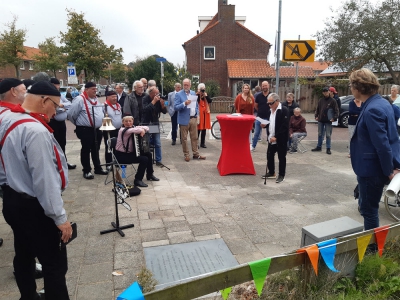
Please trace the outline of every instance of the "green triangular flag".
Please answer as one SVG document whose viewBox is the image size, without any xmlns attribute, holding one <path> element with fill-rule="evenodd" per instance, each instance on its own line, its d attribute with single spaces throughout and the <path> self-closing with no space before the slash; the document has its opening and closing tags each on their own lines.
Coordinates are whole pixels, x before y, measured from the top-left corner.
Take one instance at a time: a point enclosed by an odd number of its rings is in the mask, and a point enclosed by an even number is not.
<svg viewBox="0 0 400 300">
<path fill-rule="evenodd" d="M 260 296 L 262 291 L 263 285 L 267 276 L 271 261 L 271 258 L 266 258 L 264 259 L 248 263 L 250 267 L 258 294 Z"/>
<path fill-rule="evenodd" d="M 228 288 L 227 288 L 223 290 L 221 290 L 221 295 L 223 298 L 225 300 L 227 299 L 230 293 L 232 288 L 230 287 Z"/>
</svg>

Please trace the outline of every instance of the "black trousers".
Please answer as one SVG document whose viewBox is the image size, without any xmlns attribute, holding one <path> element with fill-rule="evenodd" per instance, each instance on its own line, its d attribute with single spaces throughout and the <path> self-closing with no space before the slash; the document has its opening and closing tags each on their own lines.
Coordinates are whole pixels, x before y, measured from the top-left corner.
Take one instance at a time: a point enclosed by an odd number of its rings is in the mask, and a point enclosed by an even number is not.
<svg viewBox="0 0 400 300">
<path fill-rule="evenodd" d="M 118 137 L 119 128 L 115 130 L 109 131 L 103 131 L 103 137 L 105 148 L 105 159 L 106 163 L 111 163 L 112 161 L 112 154 L 108 152 L 108 144 L 107 146 L 108 138 L 109 138 Z M 108 137 L 108 133 L 109 133 L 109 137 Z"/>
<path fill-rule="evenodd" d="M 273 144 L 268 143 L 267 158 L 267 163 L 268 171 L 271 175 L 275 173 L 275 153 L 278 152 L 279 168 L 279 175 L 281 176 L 285 176 L 286 165 L 287 143 L 287 142 L 283 143 Z"/>
<path fill-rule="evenodd" d="M 62 300 L 69 299 L 65 276 L 68 270 L 67 255 L 66 247 L 59 248 L 60 238 L 59 231 L 53 220 L 45 215 L 43 209 L 36 198 L 19 193 L 7 186 L 3 186 L 3 214 L 6 221 L 12 228 L 14 236 L 14 243 L 15 255 L 13 263 L 15 272 L 15 276 L 18 287 L 21 294 L 21 300 L 30 300 L 37 299 L 35 276 L 35 257 L 37 257 L 42 266 L 46 299 L 53 300 Z"/>
<path fill-rule="evenodd" d="M 176 141 L 177 137 L 177 133 L 178 125 L 177 120 L 178 112 L 175 112 L 173 116 L 171 117 L 172 129 L 171 133 L 171 137 L 173 141 Z"/>
<path fill-rule="evenodd" d="M 67 130 L 65 121 L 58 121 L 54 119 L 51 119 L 49 123 L 49 125 L 54 131 L 53 136 L 54 134 L 55 139 L 56 139 L 65 155 L 66 139 L 66 134 Z"/>
<path fill-rule="evenodd" d="M 200 137 L 201 139 L 200 144 L 203 145 L 205 144 L 206 130 L 207 129 L 202 129 L 204 130 L 198 130 L 198 136 L 199 138 L 201 132 L 201 137 Z"/>
<path fill-rule="evenodd" d="M 96 129 L 96 142 L 95 139 L 95 133 L 93 127 L 76 126 L 76 136 L 80 139 L 82 148 L 81 149 L 81 163 L 83 168 L 83 172 L 86 173 L 91 171 L 90 156 L 91 156 L 95 171 L 101 169 L 99 155 L 99 151 L 101 143 L 102 136 L 102 132 L 98 129 Z"/>
<path fill-rule="evenodd" d="M 152 175 L 154 171 L 153 168 L 152 158 L 152 154 L 149 152 L 141 153 L 141 156 L 137 157 L 132 153 L 121 152 L 119 151 L 115 151 L 115 156 L 119 164 L 133 164 L 137 163 L 139 164 L 136 175 L 135 176 L 135 180 L 142 180 L 146 171 L 148 177 Z"/>
</svg>

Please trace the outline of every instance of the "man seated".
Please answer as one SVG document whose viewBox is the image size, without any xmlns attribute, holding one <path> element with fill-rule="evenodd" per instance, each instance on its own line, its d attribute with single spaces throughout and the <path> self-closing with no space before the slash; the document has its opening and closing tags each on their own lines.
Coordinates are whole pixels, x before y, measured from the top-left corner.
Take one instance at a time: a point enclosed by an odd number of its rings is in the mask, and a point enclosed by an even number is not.
<svg viewBox="0 0 400 300">
<path fill-rule="evenodd" d="M 289 150 L 289 154 L 298 152 L 297 151 L 298 143 L 301 138 L 307 136 L 306 128 L 306 122 L 305 118 L 301 116 L 301 109 L 298 107 L 294 109 L 294 115 L 291 117 L 289 125 L 289 133 L 291 141 L 291 146 Z"/>
<path fill-rule="evenodd" d="M 152 156 L 150 152 L 140 152 L 140 156 L 136 155 L 134 136 L 135 134 L 140 135 L 142 138 L 149 129 L 147 126 L 134 126 L 134 118 L 131 116 L 125 116 L 122 120 L 123 126 L 119 129 L 116 147 L 115 156 L 119 164 L 126 164 L 139 163 L 139 165 L 135 176 L 134 185 L 141 187 L 147 187 L 148 185 L 142 181 L 144 176 L 145 170 L 147 174 L 147 180 L 152 181 L 158 181 L 160 180 L 153 175 L 154 171 L 153 170 Z"/>
</svg>

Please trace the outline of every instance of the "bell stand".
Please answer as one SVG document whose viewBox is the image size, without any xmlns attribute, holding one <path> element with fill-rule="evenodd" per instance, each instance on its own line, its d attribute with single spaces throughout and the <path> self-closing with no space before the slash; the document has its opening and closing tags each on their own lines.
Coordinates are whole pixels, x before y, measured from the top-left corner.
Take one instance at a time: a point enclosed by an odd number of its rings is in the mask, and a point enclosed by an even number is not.
<svg viewBox="0 0 400 300">
<path fill-rule="evenodd" d="M 111 165 L 112 178 L 113 184 L 114 198 L 115 204 L 116 220 L 115 222 L 111 222 L 111 226 L 114 228 L 101 231 L 100 230 L 100 234 L 105 234 L 117 231 L 122 237 L 126 236 L 122 230 L 134 227 L 134 224 L 130 224 L 122 226 L 121 227 L 119 222 L 118 205 L 118 198 L 116 186 L 115 182 L 115 178 L 114 167 L 115 163 L 111 161 L 111 163 L 102 164 L 107 166 Z M 103 124 L 100 128 L 100 130 L 102 130 L 106 131 L 115 130 L 115 128 L 112 124 L 111 120 L 106 113 L 106 117 L 103 120 Z M 110 136 L 108 131 L 108 149 L 111 153 L 110 142 Z"/>
</svg>

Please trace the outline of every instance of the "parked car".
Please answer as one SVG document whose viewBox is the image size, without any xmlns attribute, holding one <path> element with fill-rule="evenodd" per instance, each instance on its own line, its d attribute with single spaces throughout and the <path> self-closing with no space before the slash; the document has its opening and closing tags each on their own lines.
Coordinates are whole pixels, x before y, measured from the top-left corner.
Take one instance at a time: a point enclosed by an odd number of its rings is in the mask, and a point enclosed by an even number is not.
<svg viewBox="0 0 400 300">
<path fill-rule="evenodd" d="M 339 121 L 339 125 L 343 127 L 348 127 L 349 109 L 349 103 L 354 100 L 354 96 L 353 95 L 349 95 L 347 96 L 342 96 L 340 97 L 341 103 L 341 107 L 338 120 Z"/>
<path fill-rule="evenodd" d="M 77 88 L 70 86 L 66 86 L 68 87 L 60 87 L 60 91 L 61 95 L 64 95 L 62 96 L 66 97 L 66 93 L 68 88 L 70 89 L 71 93 L 72 99 L 68 99 L 68 100 L 72 100 L 71 101 L 81 93 L 77 90 Z"/>
<path fill-rule="evenodd" d="M 97 84 L 96 87 L 97 87 L 96 96 L 99 97 L 104 96 L 105 94 L 105 87 L 99 84 Z"/>
</svg>

